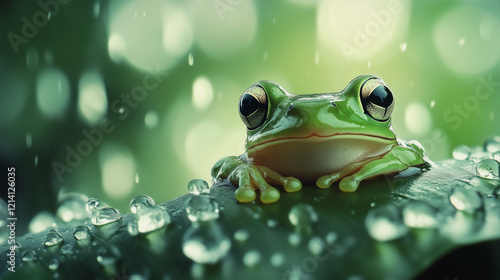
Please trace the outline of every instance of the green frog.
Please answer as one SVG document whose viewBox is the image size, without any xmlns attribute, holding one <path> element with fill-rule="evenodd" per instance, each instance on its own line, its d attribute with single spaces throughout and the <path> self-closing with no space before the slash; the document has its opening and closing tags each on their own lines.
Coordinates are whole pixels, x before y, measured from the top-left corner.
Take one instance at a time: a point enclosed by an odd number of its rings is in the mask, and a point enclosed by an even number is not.
<svg viewBox="0 0 500 280">
<path fill-rule="evenodd" d="M 212 169 L 212 177 L 217 181 L 227 179 L 239 187 L 234 194 L 239 202 L 250 202 L 256 200 L 256 191 L 260 189 L 260 200 L 264 203 L 273 203 L 279 199 L 280 191 L 271 185 L 282 185 L 287 192 L 299 191 L 303 184 L 315 184 L 320 188 L 328 188 L 338 180 L 341 192 L 355 192 L 361 181 L 382 175 L 398 173 L 411 167 L 423 165 L 427 160 L 422 146 L 416 141 L 405 141 L 397 139 L 391 125 L 391 116 L 394 106 L 394 97 L 388 85 L 379 77 L 372 75 L 363 75 L 352 80 L 342 92 L 334 93 L 293 95 L 287 92 L 279 85 L 270 81 L 259 81 L 243 92 L 239 100 L 239 115 L 247 128 L 246 151 L 242 155 L 225 157 L 218 161 Z"/>
</svg>

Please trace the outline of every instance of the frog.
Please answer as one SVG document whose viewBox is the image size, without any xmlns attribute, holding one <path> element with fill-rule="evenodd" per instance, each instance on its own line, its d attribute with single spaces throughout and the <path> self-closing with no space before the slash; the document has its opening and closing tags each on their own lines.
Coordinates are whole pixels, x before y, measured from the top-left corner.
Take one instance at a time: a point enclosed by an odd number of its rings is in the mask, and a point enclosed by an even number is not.
<svg viewBox="0 0 500 280">
<path fill-rule="evenodd" d="M 340 192 L 355 192 L 363 180 L 374 179 L 383 175 L 397 174 L 413 167 L 419 168 L 427 163 L 428 159 L 421 144 L 416 140 L 406 141 L 397 138 L 392 126 L 391 117 L 395 102 L 394 96 L 388 85 L 377 75 L 362 75 L 354 78 L 341 92 L 308 94 L 290 94 L 275 82 L 265 80 L 256 82 L 242 93 L 238 101 L 239 115 L 247 130 L 244 153 L 239 156 L 229 156 L 221 159 L 213 166 L 211 174 L 215 182 L 226 180 L 237 186 L 235 193 L 236 200 L 242 203 L 255 201 L 259 190 L 261 203 L 275 203 L 280 197 L 280 191 L 275 187 L 282 186 L 286 192 L 296 192 L 301 190 L 303 184 L 314 185 L 325 190 L 338 181 Z"/>
</svg>

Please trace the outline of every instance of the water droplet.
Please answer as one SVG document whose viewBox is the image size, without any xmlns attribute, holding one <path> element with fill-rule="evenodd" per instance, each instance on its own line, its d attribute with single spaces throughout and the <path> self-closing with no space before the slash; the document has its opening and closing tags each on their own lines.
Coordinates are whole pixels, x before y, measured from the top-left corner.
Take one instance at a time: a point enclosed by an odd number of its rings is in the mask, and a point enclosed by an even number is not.
<svg viewBox="0 0 500 280">
<path fill-rule="evenodd" d="M 68 193 L 63 196 L 60 200 L 58 210 L 57 208 L 56 216 L 61 220 L 65 222 L 70 222 L 74 220 L 84 220 L 88 218 L 86 214 L 86 202 L 88 201 L 88 197 L 85 195 L 77 193 Z"/>
<path fill-rule="evenodd" d="M 430 107 L 433 108 L 434 108 L 435 104 L 435 100 L 432 100 L 430 103 Z"/>
<path fill-rule="evenodd" d="M 259 251 L 255 250 L 251 250 L 247 252 L 246 252 L 243 257 L 243 263 L 248 267 L 254 267 L 259 263 L 261 259 L 261 255 Z"/>
<path fill-rule="evenodd" d="M 274 253 L 271 257 L 270 262 L 271 260 L 271 265 L 275 267 L 279 267 L 283 265 L 285 260 L 284 254 L 280 253 Z"/>
<path fill-rule="evenodd" d="M 328 244 L 334 244 L 338 238 L 338 234 L 335 232 L 330 232 L 326 235 L 325 239 Z"/>
<path fill-rule="evenodd" d="M 323 253 L 325 249 L 326 244 L 325 243 L 320 237 L 316 236 L 312 238 L 311 238 L 308 244 L 308 248 L 309 250 L 312 254 L 317 256 Z"/>
<path fill-rule="evenodd" d="M 110 207 L 102 207 L 104 208 L 99 208 L 92 213 L 92 224 L 100 226 L 100 225 L 104 225 L 117 221 L 121 219 L 121 215 L 117 209 Z"/>
<path fill-rule="evenodd" d="M 316 51 L 314 59 L 315 65 L 319 65 L 320 59 L 319 53 L 317 52 Z"/>
<path fill-rule="evenodd" d="M 134 219 L 130 221 L 127 226 L 127 230 L 131 236 L 137 236 L 139 233 L 138 225 L 137 220 Z"/>
<path fill-rule="evenodd" d="M 182 248 L 185 255 L 192 260 L 198 263 L 207 264 L 214 264 L 218 262 L 226 256 L 231 246 L 231 241 L 224 233 L 219 225 L 213 222 L 201 223 L 195 227 L 191 227 L 184 233 Z"/>
<path fill-rule="evenodd" d="M 14 247 L 14 250 L 17 251 L 22 248 L 22 244 L 19 242 L 15 242 L 11 247 L 11 248 Z"/>
<path fill-rule="evenodd" d="M 76 240 L 84 240 L 90 238 L 92 232 L 90 228 L 89 227 L 84 225 L 79 225 L 81 226 L 77 226 L 73 232 L 73 235 Z"/>
<path fill-rule="evenodd" d="M 37 255 L 35 251 L 31 250 L 27 251 L 25 251 L 22 255 L 22 260 L 25 262 L 33 262 L 37 260 Z"/>
<path fill-rule="evenodd" d="M 66 255 L 69 255 L 73 254 L 74 250 L 74 245 L 70 243 L 66 243 L 68 244 L 64 244 L 61 248 L 61 252 Z"/>
<path fill-rule="evenodd" d="M 188 184 L 188 190 L 191 194 L 196 195 L 203 193 L 209 193 L 209 187 L 207 182 L 203 180 L 199 179 L 193 179 L 195 180 L 191 180 Z"/>
<path fill-rule="evenodd" d="M 34 160 L 34 166 L 37 167 L 38 165 L 38 155 L 35 155 Z"/>
<path fill-rule="evenodd" d="M 239 229 L 234 233 L 234 237 L 237 241 L 241 242 L 245 242 L 249 237 L 249 232 L 245 229 Z"/>
<path fill-rule="evenodd" d="M 500 162 L 500 152 L 496 152 L 492 154 L 491 157 L 495 160 Z"/>
<path fill-rule="evenodd" d="M 97 260 L 101 265 L 105 266 L 109 266 L 114 265 L 114 264 L 121 256 L 120 252 L 119 252 L 118 248 L 113 246 L 113 247 L 106 248 L 108 247 L 102 247 L 98 249 L 97 254 Z"/>
<path fill-rule="evenodd" d="M 278 221 L 277 221 L 273 219 L 269 219 L 267 222 L 267 226 L 271 227 L 272 228 L 276 227 L 278 225 Z"/>
<path fill-rule="evenodd" d="M 292 208 L 289 213 L 289 219 L 292 224 L 293 225 L 298 228 L 307 228 L 318 221 L 318 217 L 312 206 L 308 205 L 309 204 L 300 203 Z"/>
<path fill-rule="evenodd" d="M 488 179 L 498 179 L 499 177 L 500 167 L 500 163 L 497 161 L 493 159 L 484 159 L 477 163 L 476 166 L 476 171 L 480 177 Z"/>
<path fill-rule="evenodd" d="M 483 199 L 480 193 L 477 192 L 477 191 L 460 188 L 453 188 L 453 189 L 449 197 L 450 202 L 457 210 L 472 214 L 479 210 L 483 207 Z"/>
<path fill-rule="evenodd" d="M 293 232 L 289 234 L 288 239 L 289 243 L 294 246 L 298 246 L 299 245 L 301 241 L 301 237 L 300 234 L 296 233 L 297 232 Z"/>
<path fill-rule="evenodd" d="M 135 183 L 138 184 L 140 180 L 139 175 L 137 172 L 135 175 Z"/>
<path fill-rule="evenodd" d="M 500 150 L 500 142 L 496 140 L 498 139 L 497 138 L 493 138 L 489 140 L 487 140 L 484 144 L 484 146 L 485 150 L 491 153 L 499 152 Z"/>
<path fill-rule="evenodd" d="M 219 210 L 218 203 L 212 198 L 208 195 L 202 193 L 198 195 L 193 195 L 188 198 L 186 202 L 186 213 L 188 214 L 188 218 L 193 222 L 202 221 L 207 221 L 217 219 L 219 216 Z"/>
<path fill-rule="evenodd" d="M 192 53 L 191 52 L 188 56 L 188 62 L 189 66 L 193 66 L 194 64 L 194 57 Z"/>
<path fill-rule="evenodd" d="M 48 268 L 52 271 L 56 271 L 59 267 L 59 260 L 56 258 L 51 258 L 50 260 L 49 258 L 48 264 L 47 262 Z"/>
<path fill-rule="evenodd" d="M 93 16 L 96 18 L 98 18 L 100 13 L 100 1 L 96 1 L 94 2 L 93 11 Z"/>
<path fill-rule="evenodd" d="M 61 234 L 55 230 L 50 230 L 45 236 L 42 241 L 44 245 L 48 247 L 52 246 L 57 245 L 64 241 L 64 240 Z"/>
<path fill-rule="evenodd" d="M 385 205 L 372 209 L 369 211 L 365 220 L 365 227 L 367 228 L 368 232 L 373 239 L 383 242 L 393 240 L 401 237 L 405 235 L 408 229 L 404 224 L 401 215 L 401 213 L 397 207 L 393 205 Z"/>
<path fill-rule="evenodd" d="M 146 195 L 138 195 L 134 197 L 133 197 L 131 201 L 130 202 L 130 208 L 131 212 L 137 214 L 141 209 L 151 207 L 155 205 L 155 204 L 154 200 L 150 197 Z"/>
<path fill-rule="evenodd" d="M 133 222 L 137 223 L 137 229 L 138 233 L 146 233 L 154 231 L 163 227 L 169 224 L 171 220 L 167 210 L 160 206 L 154 206 L 156 207 L 141 208 L 137 213 L 134 220 L 129 223 Z M 132 232 L 130 230 L 129 233 L 134 233 Z M 132 231 L 134 227 L 132 226 Z"/>
<path fill-rule="evenodd" d="M 453 151 L 453 158 L 457 160 L 464 160 L 468 159 L 472 151 L 470 147 L 466 145 L 458 145 Z"/>
<path fill-rule="evenodd" d="M 91 217 L 92 217 L 92 213 L 99 207 L 100 203 L 99 199 L 91 198 L 86 202 L 85 209 L 85 210 L 88 216 Z"/>
<path fill-rule="evenodd" d="M 410 201 L 403 209 L 403 219 L 406 226 L 414 228 L 429 228 L 437 226 L 436 212 L 434 208 L 425 202 L 421 201 Z"/>
</svg>

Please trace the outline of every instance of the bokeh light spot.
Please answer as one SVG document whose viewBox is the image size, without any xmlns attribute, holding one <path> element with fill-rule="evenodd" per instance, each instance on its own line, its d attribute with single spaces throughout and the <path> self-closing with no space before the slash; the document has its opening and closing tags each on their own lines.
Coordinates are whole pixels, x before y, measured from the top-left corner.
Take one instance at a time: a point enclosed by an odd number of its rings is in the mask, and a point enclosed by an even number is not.
<svg viewBox="0 0 500 280">
<path fill-rule="evenodd" d="M 103 81 L 101 75 L 97 72 L 86 72 L 81 78 L 79 82 L 79 90 L 78 107 L 80 115 L 88 124 L 93 125 L 97 124 L 98 122 L 106 113 L 108 105 L 107 98 Z"/>
<path fill-rule="evenodd" d="M 133 188 L 135 180 L 136 168 L 135 160 L 131 152 L 126 148 L 115 145 L 107 144 L 109 145 L 103 146 L 99 154 L 99 159 L 102 175 L 102 185 L 104 190 L 107 195 L 116 199 L 122 199 L 128 196 L 131 192 Z"/>
<path fill-rule="evenodd" d="M 62 117 L 69 104 L 70 94 L 70 87 L 69 82 L 64 73 L 57 69 L 53 68 L 49 68 L 44 70 L 39 74 L 36 85 L 37 100 L 37 104 L 42 114 L 49 118 L 57 118 Z"/>
<path fill-rule="evenodd" d="M 418 136 L 420 136 L 428 134 L 431 128 L 431 117 L 429 112 L 426 107 L 418 103 L 412 103 L 407 106 L 405 113 L 405 121 L 406 125 L 410 132 Z"/>
<path fill-rule="evenodd" d="M 213 97 L 213 89 L 211 84 L 209 80 L 204 76 L 200 76 L 194 81 L 192 91 L 192 100 L 194 107 L 200 110 L 204 110 L 209 106 L 212 101 Z"/>
</svg>

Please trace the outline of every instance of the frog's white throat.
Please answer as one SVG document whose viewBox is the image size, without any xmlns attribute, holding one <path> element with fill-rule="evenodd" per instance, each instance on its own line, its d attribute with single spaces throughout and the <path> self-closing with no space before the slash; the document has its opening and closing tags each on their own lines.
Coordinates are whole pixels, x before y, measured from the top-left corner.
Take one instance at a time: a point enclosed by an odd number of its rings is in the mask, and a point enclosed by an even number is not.
<svg viewBox="0 0 500 280">
<path fill-rule="evenodd" d="M 297 178 L 306 184 L 314 184 L 319 177 L 335 172 L 352 163 L 362 161 L 369 158 L 379 157 L 390 151 L 397 144 L 396 139 L 391 139 L 368 135 L 363 135 L 343 134 L 345 135 L 321 136 L 314 135 L 307 137 L 294 137 L 278 139 L 262 143 L 248 149 L 246 153 L 248 160 L 257 165 L 264 165 L 286 177 L 290 176 Z"/>
</svg>

